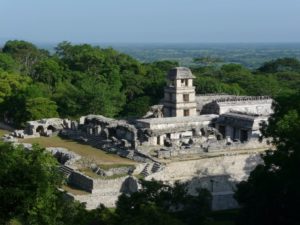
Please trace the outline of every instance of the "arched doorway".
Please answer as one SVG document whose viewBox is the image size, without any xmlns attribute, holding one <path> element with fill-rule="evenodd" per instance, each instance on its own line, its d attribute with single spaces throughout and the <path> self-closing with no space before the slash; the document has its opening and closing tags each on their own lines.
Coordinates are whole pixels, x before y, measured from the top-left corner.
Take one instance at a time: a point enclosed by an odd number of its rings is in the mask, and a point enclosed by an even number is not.
<svg viewBox="0 0 300 225">
<path fill-rule="evenodd" d="M 41 136 L 44 132 L 44 130 L 43 126 L 39 126 L 36 128 L 36 132 L 40 134 Z"/>
<path fill-rule="evenodd" d="M 51 130 L 53 134 L 56 130 L 56 128 L 51 125 L 50 124 L 47 128 L 47 130 Z"/>
</svg>

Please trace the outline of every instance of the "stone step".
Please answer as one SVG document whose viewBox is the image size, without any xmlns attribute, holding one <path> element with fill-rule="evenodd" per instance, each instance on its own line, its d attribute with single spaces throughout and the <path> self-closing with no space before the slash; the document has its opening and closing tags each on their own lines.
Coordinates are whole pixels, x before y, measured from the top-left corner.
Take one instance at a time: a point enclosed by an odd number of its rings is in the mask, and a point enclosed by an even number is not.
<svg viewBox="0 0 300 225">
<path fill-rule="evenodd" d="M 154 173 L 159 171 L 161 168 L 161 164 L 157 162 L 155 162 L 152 167 L 151 171 Z"/>
<path fill-rule="evenodd" d="M 151 169 L 149 168 L 152 168 L 152 164 L 151 166 L 150 163 L 147 163 L 143 170 L 142 169 L 141 175 L 145 176 L 145 177 L 151 174 Z"/>
<path fill-rule="evenodd" d="M 74 170 L 71 168 L 67 166 L 63 165 L 62 164 L 59 168 L 59 172 L 60 170 L 63 174 L 65 176 L 68 178 Z"/>
</svg>

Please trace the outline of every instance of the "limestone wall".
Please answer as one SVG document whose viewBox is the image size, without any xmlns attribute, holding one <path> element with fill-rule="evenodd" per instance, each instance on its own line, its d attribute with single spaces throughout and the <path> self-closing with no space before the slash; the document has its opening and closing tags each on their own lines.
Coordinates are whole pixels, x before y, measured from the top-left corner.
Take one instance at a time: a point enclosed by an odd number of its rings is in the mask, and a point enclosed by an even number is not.
<svg viewBox="0 0 300 225">
<path fill-rule="evenodd" d="M 120 177 L 122 178 L 112 179 L 94 179 L 81 173 L 77 171 L 73 171 L 69 178 L 69 182 L 76 187 L 92 193 L 99 192 L 118 192 L 122 189 L 122 185 L 124 182 L 128 177 L 129 176 Z"/>
<path fill-rule="evenodd" d="M 131 193 L 137 191 L 138 187 L 138 184 L 136 179 L 132 177 L 128 176 L 115 179 L 110 179 L 106 180 L 100 179 L 92 179 L 86 176 L 82 176 L 78 173 L 74 173 L 77 180 L 75 181 L 79 182 L 82 187 L 90 188 L 92 186 L 91 194 L 81 195 L 73 195 L 69 193 L 68 194 L 69 197 L 75 200 L 77 200 L 83 203 L 86 203 L 86 209 L 96 209 L 101 203 L 107 207 L 115 207 L 116 202 L 119 196 L 123 193 Z"/>
<path fill-rule="evenodd" d="M 233 197 L 234 191 L 237 183 L 248 178 L 250 173 L 262 160 L 259 152 L 253 153 L 234 155 L 226 155 L 208 158 L 199 159 L 195 160 L 174 162 L 168 163 L 162 171 L 150 175 L 145 179 L 149 180 L 154 179 L 163 181 L 169 183 L 174 183 L 175 181 L 186 182 L 188 183 L 189 192 L 195 195 L 197 188 L 205 188 L 211 191 L 213 197 L 212 206 L 213 210 L 221 210 L 239 207 L 237 203 Z"/>
<path fill-rule="evenodd" d="M 200 178 L 209 176 L 224 175 L 229 176 L 232 181 L 238 182 L 247 178 L 250 172 L 257 164 L 262 162 L 259 151 L 257 153 L 226 155 L 219 156 L 194 160 L 171 162 L 167 164 L 164 170 L 157 173 L 151 175 L 146 178 L 149 179 L 155 178 L 154 179 L 173 182 L 178 180 L 183 181 L 188 181 L 194 178 Z"/>
</svg>

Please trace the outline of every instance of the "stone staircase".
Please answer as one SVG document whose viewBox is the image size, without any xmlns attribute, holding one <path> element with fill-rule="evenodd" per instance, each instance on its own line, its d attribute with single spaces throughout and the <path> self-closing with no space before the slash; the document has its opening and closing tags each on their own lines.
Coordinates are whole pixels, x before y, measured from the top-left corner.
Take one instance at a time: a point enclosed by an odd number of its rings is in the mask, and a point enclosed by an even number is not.
<svg viewBox="0 0 300 225">
<path fill-rule="evenodd" d="M 155 162 L 153 163 L 146 163 L 145 167 L 144 168 L 140 174 L 146 177 L 147 176 L 153 173 L 159 172 L 163 168 L 162 164 L 158 163 L 159 162 Z"/>
<path fill-rule="evenodd" d="M 149 166 L 153 163 L 147 163 L 144 168 L 140 174 L 144 176 L 145 177 L 151 174 L 151 166 Z"/>
<path fill-rule="evenodd" d="M 155 162 L 152 167 L 151 170 L 152 174 L 153 173 L 159 172 L 162 168 L 162 165 L 160 163 L 156 162 Z"/>
<path fill-rule="evenodd" d="M 67 166 L 63 165 L 62 164 L 59 168 L 59 171 L 62 172 L 65 177 L 68 178 L 74 170 L 74 169 L 71 168 Z"/>
</svg>

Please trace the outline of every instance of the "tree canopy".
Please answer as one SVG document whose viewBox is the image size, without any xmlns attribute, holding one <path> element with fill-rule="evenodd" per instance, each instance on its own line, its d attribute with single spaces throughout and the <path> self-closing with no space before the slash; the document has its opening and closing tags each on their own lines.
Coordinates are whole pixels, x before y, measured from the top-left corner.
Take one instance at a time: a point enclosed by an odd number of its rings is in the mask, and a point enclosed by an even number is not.
<svg viewBox="0 0 300 225">
<path fill-rule="evenodd" d="M 265 138 L 271 138 L 272 143 L 276 149 L 275 151 L 267 151 L 263 158 L 265 164 L 257 166 L 255 170 L 251 173 L 248 180 L 240 183 L 236 193 L 236 197 L 242 207 L 240 214 L 240 224 L 251 225 L 264 225 L 268 224 L 277 225 L 294 225 L 298 224 L 300 219 L 298 211 L 298 205 L 300 201 L 300 130 L 300 92 L 291 96 L 278 98 L 274 114 L 269 121 L 269 125 L 263 128 L 263 133 Z"/>
<path fill-rule="evenodd" d="M 93 113 L 111 117 L 139 117 L 145 114 L 151 105 L 158 104 L 163 97 L 166 73 L 173 67 L 180 65 L 174 61 L 163 61 L 148 63 L 142 63 L 127 55 L 110 48 L 103 48 L 86 44 L 72 44 L 68 42 L 62 42 L 57 45 L 53 54 L 37 47 L 30 42 L 16 40 L 7 42 L 0 53 L 0 115 L 7 122 L 13 123 L 14 126 L 22 126 L 29 117 L 38 119 L 53 116 L 76 118 L 85 114 Z M 216 93 L 224 93 L 236 95 L 267 95 L 274 97 L 292 94 L 300 85 L 299 61 L 295 59 L 285 58 L 267 62 L 256 70 L 252 71 L 238 64 L 214 63 L 222 60 L 212 57 L 194 59 L 200 64 L 191 69 L 196 77 L 195 82 L 197 94 Z M 38 101 L 41 102 L 41 97 L 47 106 L 35 105 L 31 103 Z M 34 112 L 34 116 L 30 115 Z"/>
</svg>

